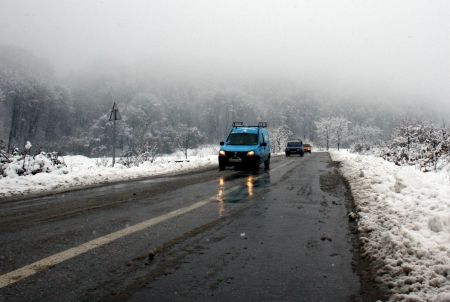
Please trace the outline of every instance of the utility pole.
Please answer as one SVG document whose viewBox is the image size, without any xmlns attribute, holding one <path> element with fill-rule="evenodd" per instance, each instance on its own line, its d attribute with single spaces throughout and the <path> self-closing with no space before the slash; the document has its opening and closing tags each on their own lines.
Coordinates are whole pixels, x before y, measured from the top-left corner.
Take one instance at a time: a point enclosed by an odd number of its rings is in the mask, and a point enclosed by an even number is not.
<svg viewBox="0 0 450 302">
<path fill-rule="evenodd" d="M 114 103 L 110 114 L 109 121 L 113 121 L 113 149 L 113 157 L 112 164 L 113 168 L 115 164 L 115 157 L 116 139 L 116 120 L 121 120 L 121 116 L 119 112 L 118 108 L 115 102 Z"/>
<path fill-rule="evenodd" d="M 17 96 L 15 92 L 11 90 L 10 95 L 14 95 L 14 97 L 12 101 L 12 111 L 11 124 L 9 134 L 7 149 L 7 153 L 10 153 L 11 149 L 12 140 L 15 135 L 15 129 L 17 110 L 16 100 Z"/>
</svg>

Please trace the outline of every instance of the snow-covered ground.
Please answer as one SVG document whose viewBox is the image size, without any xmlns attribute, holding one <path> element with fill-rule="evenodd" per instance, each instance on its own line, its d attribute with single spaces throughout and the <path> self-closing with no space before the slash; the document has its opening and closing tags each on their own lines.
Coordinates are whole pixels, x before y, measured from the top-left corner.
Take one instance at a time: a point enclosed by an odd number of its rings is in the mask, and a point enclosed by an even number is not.
<svg viewBox="0 0 450 302">
<path fill-rule="evenodd" d="M 333 160 L 342 162 L 341 170 L 351 187 L 358 216 L 358 227 L 364 253 L 374 260 L 378 280 L 384 283 L 392 292 L 391 301 L 428 301 L 439 302 L 450 301 L 450 181 L 447 173 L 423 173 L 411 166 L 397 166 L 376 156 L 351 154 L 345 151 L 331 151 Z"/>
<path fill-rule="evenodd" d="M 137 167 L 133 167 L 127 168 L 122 165 L 116 163 L 114 168 L 111 167 L 111 158 L 96 159 L 83 156 L 65 156 L 63 159 L 68 167 L 56 170 L 49 173 L 39 173 L 35 175 L 18 176 L 6 177 L 0 178 L 0 198 L 15 196 L 21 196 L 39 193 L 67 191 L 71 189 L 113 182 L 135 179 L 163 174 L 185 172 L 203 167 L 212 166 L 217 164 L 218 147 L 212 146 L 207 146 L 197 149 L 189 150 L 188 155 L 188 163 L 181 152 L 177 152 L 170 155 L 158 157 L 153 163 L 145 162 Z"/>
</svg>

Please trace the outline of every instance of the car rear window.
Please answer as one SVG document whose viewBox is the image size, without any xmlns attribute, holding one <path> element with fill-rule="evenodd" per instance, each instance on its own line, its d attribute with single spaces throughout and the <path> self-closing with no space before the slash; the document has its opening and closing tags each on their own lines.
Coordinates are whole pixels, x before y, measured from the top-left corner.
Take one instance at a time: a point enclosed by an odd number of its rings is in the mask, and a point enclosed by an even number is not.
<svg viewBox="0 0 450 302">
<path fill-rule="evenodd" d="M 288 142 L 287 145 L 289 147 L 294 147 L 301 146 L 301 143 L 299 142 Z"/>
<path fill-rule="evenodd" d="M 231 133 L 228 138 L 227 143 L 227 144 L 232 145 L 254 145 L 258 144 L 258 138 L 257 134 L 241 133 Z"/>
</svg>

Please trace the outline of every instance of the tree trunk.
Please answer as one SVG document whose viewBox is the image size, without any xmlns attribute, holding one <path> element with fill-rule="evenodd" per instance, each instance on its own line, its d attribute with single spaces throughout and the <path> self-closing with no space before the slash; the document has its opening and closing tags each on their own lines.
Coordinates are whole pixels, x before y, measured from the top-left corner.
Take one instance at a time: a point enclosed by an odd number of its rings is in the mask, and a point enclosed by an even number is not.
<svg viewBox="0 0 450 302">
<path fill-rule="evenodd" d="M 9 135 L 7 150 L 8 153 L 12 153 L 11 147 L 14 145 L 12 145 L 12 141 L 15 137 L 16 135 L 17 121 L 16 123 L 17 107 L 17 99 L 14 99 L 13 103 L 12 114 L 10 130 Z"/>
</svg>

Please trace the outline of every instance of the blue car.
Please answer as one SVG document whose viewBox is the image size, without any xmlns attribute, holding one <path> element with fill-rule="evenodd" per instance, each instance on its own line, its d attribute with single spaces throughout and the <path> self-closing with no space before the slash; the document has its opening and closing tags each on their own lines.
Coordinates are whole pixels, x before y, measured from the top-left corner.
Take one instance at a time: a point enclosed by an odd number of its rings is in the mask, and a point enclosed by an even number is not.
<svg viewBox="0 0 450 302">
<path fill-rule="evenodd" d="M 292 154 L 299 154 L 301 158 L 302 157 L 304 156 L 304 149 L 303 142 L 300 140 L 292 140 L 287 142 L 287 147 L 286 145 L 285 152 L 286 156 L 290 156 Z"/>
<path fill-rule="evenodd" d="M 266 122 L 261 122 L 256 126 L 246 126 L 241 122 L 234 122 L 231 130 L 225 142 L 220 142 L 221 147 L 219 153 L 218 159 L 219 163 L 219 169 L 223 170 L 228 166 L 248 166 L 254 168 L 258 168 L 261 163 L 264 163 L 265 168 L 268 169 L 270 165 L 271 151 L 270 142 Z"/>
</svg>

